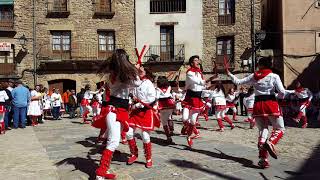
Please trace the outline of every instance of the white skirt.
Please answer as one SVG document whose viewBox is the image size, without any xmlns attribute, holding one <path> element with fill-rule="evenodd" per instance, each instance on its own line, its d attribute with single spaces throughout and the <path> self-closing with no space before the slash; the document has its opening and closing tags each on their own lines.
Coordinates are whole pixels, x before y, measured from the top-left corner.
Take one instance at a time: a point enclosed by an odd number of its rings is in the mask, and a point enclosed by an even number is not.
<svg viewBox="0 0 320 180">
<path fill-rule="evenodd" d="M 44 101 L 43 105 L 43 107 L 44 105 L 43 110 L 50 110 L 51 108 L 51 102 L 49 101 Z"/>
<path fill-rule="evenodd" d="M 27 115 L 30 116 L 41 116 L 42 114 L 41 107 L 39 103 L 39 101 L 31 101 L 28 107 L 28 110 Z"/>
</svg>

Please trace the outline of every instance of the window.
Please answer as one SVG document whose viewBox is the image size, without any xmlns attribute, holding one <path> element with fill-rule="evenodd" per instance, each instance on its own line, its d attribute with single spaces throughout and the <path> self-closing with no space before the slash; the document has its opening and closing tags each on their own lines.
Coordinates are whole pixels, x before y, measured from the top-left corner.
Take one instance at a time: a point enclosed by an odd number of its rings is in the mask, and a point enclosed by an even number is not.
<svg viewBox="0 0 320 180">
<path fill-rule="evenodd" d="M 163 60 L 169 60 L 174 58 L 174 26 L 160 26 L 160 53 L 161 51 L 160 58 Z"/>
<path fill-rule="evenodd" d="M 186 12 L 186 0 L 150 0 L 150 13 L 181 13 Z"/>
<path fill-rule="evenodd" d="M 14 17 L 13 14 L 13 6 L 11 5 L 1 5 L 0 8 L 0 28 L 3 29 L 9 29 L 13 28 L 14 19 L 12 18 Z"/>
<path fill-rule="evenodd" d="M 115 33 L 112 31 L 100 31 L 102 32 L 98 32 L 99 44 L 99 51 L 111 51 L 115 50 Z"/>
<path fill-rule="evenodd" d="M 95 11 L 98 12 L 102 13 L 105 12 L 105 13 L 107 12 L 111 12 L 111 0 L 96 0 L 95 3 Z"/>
<path fill-rule="evenodd" d="M 217 44 L 216 59 L 216 63 L 219 64 L 223 64 L 224 62 L 224 58 L 225 56 L 230 60 L 228 61 L 233 62 L 234 54 L 234 37 L 230 36 L 225 36 L 227 37 L 218 37 L 217 40 Z"/>
<path fill-rule="evenodd" d="M 70 51 L 71 39 L 71 32 L 67 31 L 56 31 L 52 32 L 52 50 L 55 51 Z"/>
<path fill-rule="evenodd" d="M 235 23 L 235 0 L 218 0 L 219 2 L 218 20 L 218 24 L 221 25 L 230 25 Z"/>
</svg>

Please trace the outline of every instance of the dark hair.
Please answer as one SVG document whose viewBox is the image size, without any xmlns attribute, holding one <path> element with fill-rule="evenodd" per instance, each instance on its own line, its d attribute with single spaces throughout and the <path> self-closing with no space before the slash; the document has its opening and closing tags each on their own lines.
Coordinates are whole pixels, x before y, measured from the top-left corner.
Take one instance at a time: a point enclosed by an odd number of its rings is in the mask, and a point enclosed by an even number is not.
<svg viewBox="0 0 320 180">
<path fill-rule="evenodd" d="M 84 93 L 85 91 L 85 89 L 84 88 L 80 88 L 82 89 L 79 91 Z"/>
<path fill-rule="evenodd" d="M 254 89 L 252 85 L 248 90 L 248 95 L 252 95 L 254 93 Z"/>
<path fill-rule="evenodd" d="M 166 76 L 159 76 L 157 80 L 157 86 L 160 88 L 166 88 L 170 85 L 168 80 Z"/>
<path fill-rule="evenodd" d="M 215 87 L 216 90 L 217 88 L 217 92 L 218 91 L 222 90 L 225 95 L 225 89 L 222 83 L 220 82 L 218 82 Z"/>
<path fill-rule="evenodd" d="M 272 66 L 272 59 L 269 55 L 268 57 L 263 57 L 259 59 L 258 64 L 260 66 L 262 66 L 266 68 L 271 68 Z"/>
<path fill-rule="evenodd" d="M 153 73 L 149 70 L 145 68 L 144 71 L 145 69 L 145 77 L 151 81 L 154 82 L 154 77 Z"/>
<path fill-rule="evenodd" d="M 188 65 L 189 64 L 191 66 L 195 59 L 198 58 L 199 60 L 199 56 L 197 55 L 193 55 L 195 56 L 191 56 L 189 59 Z"/>
<path fill-rule="evenodd" d="M 109 68 L 111 72 L 111 77 L 118 77 L 121 83 L 127 83 L 131 81 L 136 80 L 138 73 L 137 69 L 130 63 L 128 54 L 127 54 L 125 50 L 121 49 L 117 49 L 113 54 L 111 58 Z"/>
<path fill-rule="evenodd" d="M 84 89 L 87 90 L 89 90 L 91 88 L 89 84 L 86 84 Z"/>
</svg>

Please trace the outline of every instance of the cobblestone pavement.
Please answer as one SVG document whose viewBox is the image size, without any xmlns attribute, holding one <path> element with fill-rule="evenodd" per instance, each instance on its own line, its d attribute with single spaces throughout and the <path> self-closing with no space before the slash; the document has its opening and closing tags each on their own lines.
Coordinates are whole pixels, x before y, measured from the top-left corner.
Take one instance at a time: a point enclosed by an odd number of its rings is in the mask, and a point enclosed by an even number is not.
<svg viewBox="0 0 320 180">
<path fill-rule="evenodd" d="M 176 179 L 180 180 L 187 179 L 261 179 L 315 179 L 320 178 L 319 170 L 320 163 L 320 133 L 319 129 L 307 128 L 309 129 L 288 128 L 285 136 L 278 146 L 280 155 L 278 160 L 271 159 L 271 168 L 265 170 L 259 169 L 256 165 L 258 160 L 257 155 L 256 141 L 257 129 L 248 129 L 248 124 L 243 122 L 243 118 L 240 118 L 240 122 L 236 122 L 237 128 L 231 131 L 227 126 L 225 133 L 215 132 L 216 120 L 202 121 L 201 138 L 195 140 L 193 150 L 187 147 L 186 138 L 178 135 L 174 136 L 175 145 L 165 145 L 165 137 L 161 128 L 152 133 L 154 167 L 148 170 L 144 166 L 144 161 L 142 142 L 138 140 L 139 154 L 139 162 L 129 166 L 125 164 L 129 151 L 127 145 L 121 145 L 115 153 L 112 163 L 112 171 L 118 173 L 118 179 Z M 0 136 L 0 179 L 16 179 L 49 180 L 59 179 L 64 180 L 95 179 L 94 172 L 98 165 L 101 154 L 102 148 L 94 144 L 98 131 L 89 125 L 82 125 L 80 119 L 71 119 L 66 118 L 60 121 L 47 121 L 43 124 L 36 127 L 8 131 L 5 135 Z M 175 123 L 175 133 L 179 132 L 181 128 L 181 123 L 178 119 Z"/>
</svg>

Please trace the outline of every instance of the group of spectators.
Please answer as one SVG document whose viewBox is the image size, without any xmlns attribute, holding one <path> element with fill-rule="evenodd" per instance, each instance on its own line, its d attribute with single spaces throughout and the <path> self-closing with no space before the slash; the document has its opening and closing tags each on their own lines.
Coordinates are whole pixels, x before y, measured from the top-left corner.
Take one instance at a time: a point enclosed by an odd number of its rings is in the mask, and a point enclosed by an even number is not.
<svg viewBox="0 0 320 180">
<path fill-rule="evenodd" d="M 0 81 L 0 133 L 3 134 L 7 130 L 15 129 L 20 128 L 24 128 L 28 125 L 36 126 L 40 123 L 44 123 L 46 119 L 61 120 L 62 114 L 68 113 L 70 118 L 75 118 L 77 114 L 77 116 L 81 117 L 82 111 L 80 104 L 84 96 L 85 91 L 83 88 L 77 95 L 75 89 L 67 90 L 61 95 L 59 89 L 52 89 L 51 92 L 45 87 L 42 85 L 37 85 L 33 88 L 23 85 L 22 81 L 18 80 L 10 80 L 6 81 Z M 80 107 L 78 111 L 76 110 Z"/>
</svg>

